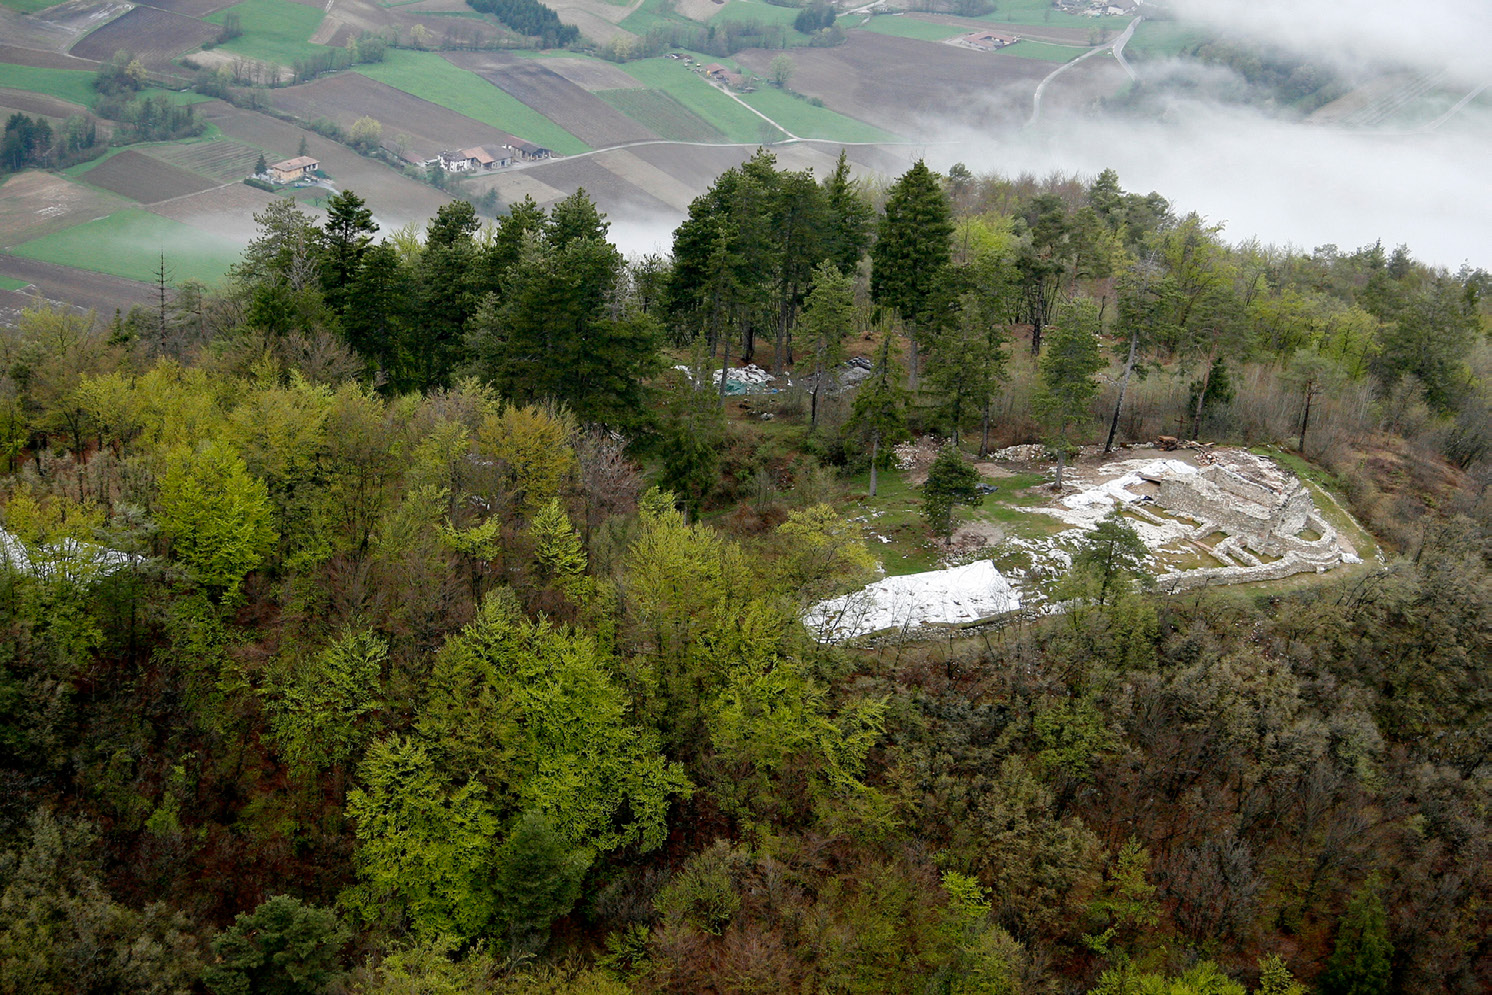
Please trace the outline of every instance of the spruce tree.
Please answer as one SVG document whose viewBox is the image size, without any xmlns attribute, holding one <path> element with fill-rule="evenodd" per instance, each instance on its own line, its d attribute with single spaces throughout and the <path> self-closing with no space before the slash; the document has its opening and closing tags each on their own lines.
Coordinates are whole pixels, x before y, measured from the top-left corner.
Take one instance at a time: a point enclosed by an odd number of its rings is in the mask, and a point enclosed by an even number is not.
<svg viewBox="0 0 1492 995">
<path fill-rule="evenodd" d="M 896 311 L 909 328 L 911 342 L 910 377 L 913 387 L 917 383 L 919 338 L 934 321 L 936 306 L 947 287 L 947 271 L 952 259 L 951 238 L 954 229 L 950 203 L 936 176 L 921 159 L 891 187 L 872 253 L 871 293 L 873 301 Z"/>
<path fill-rule="evenodd" d="M 1388 935 L 1386 911 L 1375 879 L 1369 879 L 1355 894 L 1339 924 L 1335 947 L 1321 980 L 1322 995 L 1385 995 L 1390 989 L 1393 947 Z"/>
</svg>

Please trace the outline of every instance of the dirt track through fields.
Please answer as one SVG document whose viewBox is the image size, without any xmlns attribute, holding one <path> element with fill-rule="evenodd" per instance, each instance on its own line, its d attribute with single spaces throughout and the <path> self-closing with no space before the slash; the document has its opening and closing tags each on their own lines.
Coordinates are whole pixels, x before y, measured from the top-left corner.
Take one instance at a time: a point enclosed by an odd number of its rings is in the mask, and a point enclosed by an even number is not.
<svg viewBox="0 0 1492 995">
<path fill-rule="evenodd" d="M 18 318 L 21 310 L 33 306 L 38 292 L 43 299 L 93 310 L 100 316 L 110 316 L 116 308 L 126 312 L 134 304 L 147 305 L 157 289 L 149 285 L 106 275 L 0 253 L 0 275 L 32 284 L 32 289 L 16 291 L 0 291 L 0 322 L 13 322 Z"/>
</svg>

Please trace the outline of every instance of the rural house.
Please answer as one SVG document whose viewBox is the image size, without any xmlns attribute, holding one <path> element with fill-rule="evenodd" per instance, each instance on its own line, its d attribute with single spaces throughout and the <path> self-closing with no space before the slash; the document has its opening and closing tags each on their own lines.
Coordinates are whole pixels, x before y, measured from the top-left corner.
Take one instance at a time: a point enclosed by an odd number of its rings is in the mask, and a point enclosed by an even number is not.
<svg viewBox="0 0 1492 995">
<path fill-rule="evenodd" d="M 441 151 L 437 157 L 441 168 L 451 172 L 485 171 L 509 165 L 513 162 L 507 146 L 495 152 L 489 148 L 480 146 L 456 151 Z"/>
<path fill-rule="evenodd" d="M 282 183 L 288 183 L 312 176 L 320 167 L 319 161 L 309 156 L 299 156 L 294 158 L 272 164 L 269 168 L 270 175 L 275 182 Z"/>
<path fill-rule="evenodd" d="M 960 37 L 955 41 L 960 45 L 982 51 L 993 51 L 1012 44 L 1019 39 L 1012 37 L 999 35 L 988 31 L 978 31 Z"/>
<path fill-rule="evenodd" d="M 548 159 L 552 156 L 551 150 L 538 146 L 534 143 L 518 140 L 513 147 L 520 161 L 534 161 Z"/>
</svg>

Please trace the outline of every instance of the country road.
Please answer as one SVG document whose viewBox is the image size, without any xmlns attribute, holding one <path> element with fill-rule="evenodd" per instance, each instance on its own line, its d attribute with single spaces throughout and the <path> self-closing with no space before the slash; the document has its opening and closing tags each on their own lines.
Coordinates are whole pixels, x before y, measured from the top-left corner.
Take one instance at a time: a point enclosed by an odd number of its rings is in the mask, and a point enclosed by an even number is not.
<svg viewBox="0 0 1492 995">
<path fill-rule="evenodd" d="M 1106 51 L 1112 50 L 1119 64 L 1133 81 L 1137 76 L 1123 55 L 1123 49 L 1143 19 L 1143 15 L 1134 18 L 1118 38 L 1107 44 L 1095 47 L 1072 61 L 1065 63 L 1041 80 L 1033 95 L 1033 111 L 1027 122 L 1027 127 L 1034 125 L 1040 116 L 1042 97 L 1047 86 L 1057 77 L 1074 66 L 1094 56 Z"/>
</svg>

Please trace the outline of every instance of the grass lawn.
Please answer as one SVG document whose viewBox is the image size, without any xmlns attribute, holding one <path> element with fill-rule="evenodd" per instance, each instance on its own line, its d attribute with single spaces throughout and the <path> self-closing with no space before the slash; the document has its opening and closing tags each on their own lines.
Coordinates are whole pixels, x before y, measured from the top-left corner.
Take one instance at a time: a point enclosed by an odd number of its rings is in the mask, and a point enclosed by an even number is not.
<svg viewBox="0 0 1492 995">
<path fill-rule="evenodd" d="M 873 17 L 863 25 L 864 30 L 891 36 L 938 42 L 968 33 L 968 29 L 957 25 L 933 23 L 902 15 L 882 15 Z"/>
<path fill-rule="evenodd" d="M 211 284 L 219 280 L 240 257 L 242 246 L 140 209 L 126 209 L 26 243 L 9 250 L 15 255 L 152 283 L 163 251 L 171 278 L 178 282 L 191 278 Z"/>
<path fill-rule="evenodd" d="M 873 126 L 825 108 L 812 105 L 808 101 L 768 85 L 762 85 L 757 92 L 743 95 L 742 99 L 752 106 L 800 137 L 822 138 L 846 142 L 865 142 L 896 141 L 896 136 Z"/>
<path fill-rule="evenodd" d="M 1205 33 L 1178 21 L 1145 21 L 1141 23 L 1123 51 L 1127 58 L 1142 60 L 1151 58 L 1158 59 L 1173 57 L 1208 38 Z"/>
<path fill-rule="evenodd" d="M 24 281 L 0 275 L 0 290 L 9 291 L 14 291 L 21 290 L 30 285 L 30 284 Z"/>
<path fill-rule="evenodd" d="M 328 46 L 310 44 L 309 39 L 318 30 L 325 12 L 319 7 L 311 7 L 285 0 L 245 0 L 205 18 L 209 23 L 222 24 L 227 14 L 234 13 L 240 16 L 243 35 L 220 46 L 221 50 L 255 59 L 289 66 L 296 60 L 328 52 Z"/>
<path fill-rule="evenodd" d="M 1005 54 L 1028 59 L 1058 63 L 1066 63 L 1085 53 L 1087 48 L 1027 40 L 1021 40 L 1000 50 L 1001 54 Z"/>
<path fill-rule="evenodd" d="M 775 142 L 786 136 L 694 72 L 675 61 L 659 58 L 630 62 L 620 66 L 624 71 L 649 87 L 665 92 L 725 135 L 729 141 L 744 143 Z"/>
<path fill-rule="evenodd" d="M 590 150 L 589 146 L 533 109 L 473 72 L 456 67 L 435 53 L 389 50 L 384 62 L 356 67 L 356 71 L 370 78 L 562 154 L 571 155 Z"/>
<path fill-rule="evenodd" d="M 85 106 L 91 106 L 98 96 L 92 85 L 95 78 L 94 72 L 0 64 L 0 87 L 9 88 L 44 94 Z"/>
<path fill-rule="evenodd" d="M 998 23 L 1036 25 L 1049 25 L 1055 27 L 1122 28 L 1132 18 L 1107 16 L 1099 17 L 1061 13 L 1053 9 L 1050 0 L 996 0 L 996 9 L 991 13 L 976 19 Z"/>
</svg>

